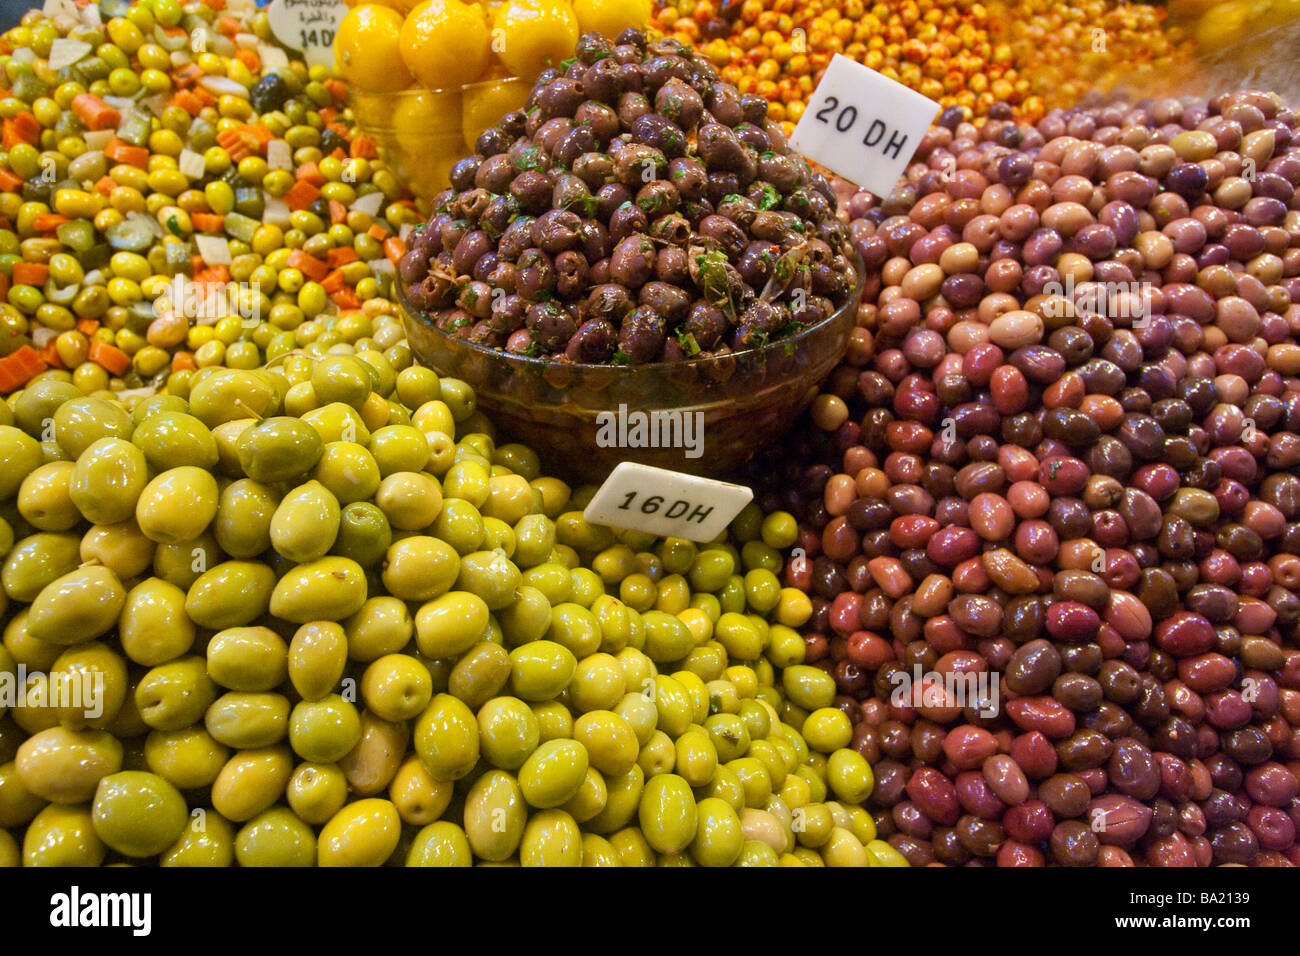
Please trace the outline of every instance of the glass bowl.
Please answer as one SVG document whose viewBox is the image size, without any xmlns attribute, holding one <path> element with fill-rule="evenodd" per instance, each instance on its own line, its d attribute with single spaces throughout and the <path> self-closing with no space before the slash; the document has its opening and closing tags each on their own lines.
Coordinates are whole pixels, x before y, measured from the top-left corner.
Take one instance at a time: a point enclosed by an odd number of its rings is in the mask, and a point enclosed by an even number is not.
<svg viewBox="0 0 1300 956">
<path fill-rule="evenodd" d="M 863 264 L 854 252 L 852 260 L 856 281 L 846 301 L 830 317 L 796 334 L 741 353 L 688 360 L 631 366 L 576 364 L 513 354 L 459 339 L 437 328 L 430 315 L 414 309 L 407 298 L 405 284 L 397 278 L 397 303 L 414 359 L 442 375 L 462 379 L 475 389 L 478 405 L 508 438 L 529 444 L 556 474 L 581 481 L 601 482 L 619 462 L 629 461 L 710 477 L 723 477 L 734 472 L 764 446 L 777 440 L 818 394 L 818 388 L 845 353 L 862 291 Z"/>
<path fill-rule="evenodd" d="M 480 81 L 452 90 L 407 90 L 391 93 L 349 92 L 348 99 L 358 129 L 375 141 L 380 156 L 406 188 L 425 200 L 447 188 L 450 169 L 455 162 L 474 153 L 474 144 L 482 130 L 498 123 L 506 113 L 523 106 L 533 84 L 513 77 Z"/>
</svg>

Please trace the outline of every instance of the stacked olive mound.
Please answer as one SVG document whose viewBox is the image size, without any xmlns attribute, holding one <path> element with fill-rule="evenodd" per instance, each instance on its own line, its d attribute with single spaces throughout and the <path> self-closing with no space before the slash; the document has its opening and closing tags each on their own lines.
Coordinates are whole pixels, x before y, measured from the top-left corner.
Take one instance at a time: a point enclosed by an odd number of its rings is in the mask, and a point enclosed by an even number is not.
<svg viewBox="0 0 1300 956">
<path fill-rule="evenodd" d="M 24 674 L 17 705 L 0 714 L 0 865 L 91 865 L 122 860 L 177 865 L 470 865 L 473 861 L 530 865 L 903 865 L 861 805 L 874 784 L 828 676 L 801 665 L 810 600 L 777 581 L 781 555 L 752 507 L 733 525 L 738 547 L 614 532 L 582 520 L 586 492 L 540 475 L 536 456 L 523 445 L 496 445 L 466 383 L 391 362 L 363 336 L 320 355 L 296 351 L 270 369 L 201 368 L 170 393 L 126 404 L 78 392 L 64 373 L 46 372 L 0 408 L 0 578 L 5 619 L 0 674 Z M 102 680 L 98 704 L 74 694 Z M 380 316 L 377 339 L 398 320 Z"/>
<path fill-rule="evenodd" d="M 768 120 L 766 101 L 738 93 L 705 59 L 672 39 L 648 43 L 638 31 L 625 31 L 615 45 L 597 33 L 585 34 L 566 69 L 543 72 L 525 106 L 479 137 L 476 154 L 453 166 L 450 189 L 435 198 L 433 219 L 413 234 L 399 268 L 412 308 L 434 314 L 437 327 L 475 343 L 516 353 L 586 364 L 639 364 L 748 350 L 812 326 L 831 316 L 853 286 L 846 227 L 834 217 L 835 194 L 802 158 L 791 154 L 778 124 Z"/>
</svg>

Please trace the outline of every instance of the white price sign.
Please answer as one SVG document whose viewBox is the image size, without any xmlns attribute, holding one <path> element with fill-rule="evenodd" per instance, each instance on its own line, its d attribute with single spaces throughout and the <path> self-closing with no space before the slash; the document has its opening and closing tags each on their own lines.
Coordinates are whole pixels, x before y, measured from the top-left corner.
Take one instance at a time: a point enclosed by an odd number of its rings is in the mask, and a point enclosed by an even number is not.
<svg viewBox="0 0 1300 956">
<path fill-rule="evenodd" d="M 333 42 L 339 26 L 348 9 L 343 0 L 274 0 L 267 9 L 269 25 L 276 39 L 286 47 L 302 52 L 309 66 L 321 65 L 332 68 L 334 64 Z"/>
<path fill-rule="evenodd" d="M 679 537 L 698 542 L 707 542 L 717 537 L 753 497 L 752 490 L 743 486 L 630 462 L 623 462 L 617 466 L 602 485 L 584 511 L 584 518 L 593 523 L 665 536 Z"/>
<path fill-rule="evenodd" d="M 810 159 L 879 196 L 886 196 L 893 188 L 940 108 L 940 104 L 842 55 L 836 53 L 814 92 L 790 140 L 792 146 Z"/>
</svg>

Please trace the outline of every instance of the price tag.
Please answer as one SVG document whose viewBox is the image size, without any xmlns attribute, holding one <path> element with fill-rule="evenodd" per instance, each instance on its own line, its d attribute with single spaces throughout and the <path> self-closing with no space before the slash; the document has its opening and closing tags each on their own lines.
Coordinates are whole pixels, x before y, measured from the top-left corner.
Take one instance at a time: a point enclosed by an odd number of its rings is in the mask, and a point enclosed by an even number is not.
<svg viewBox="0 0 1300 956">
<path fill-rule="evenodd" d="M 879 196 L 886 196 L 893 188 L 940 108 L 940 104 L 842 55 L 836 53 L 816 89 L 791 138 L 791 145 L 810 159 Z"/>
<path fill-rule="evenodd" d="M 321 65 L 333 68 L 334 60 L 332 45 L 339 26 L 348 9 L 343 0 L 273 0 L 267 10 L 269 24 L 276 39 L 286 47 L 302 52 L 309 66 Z"/>
<path fill-rule="evenodd" d="M 592 523 L 703 542 L 711 541 L 726 527 L 753 497 L 752 490 L 743 486 L 630 462 L 623 462 L 617 466 L 602 485 L 584 511 L 584 518 Z"/>
</svg>

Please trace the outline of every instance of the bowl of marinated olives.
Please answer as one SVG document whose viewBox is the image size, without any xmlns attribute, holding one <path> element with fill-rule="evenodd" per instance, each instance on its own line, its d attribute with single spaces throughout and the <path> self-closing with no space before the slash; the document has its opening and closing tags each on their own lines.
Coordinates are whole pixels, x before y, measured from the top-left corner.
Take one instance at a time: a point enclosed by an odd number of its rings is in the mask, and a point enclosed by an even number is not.
<svg viewBox="0 0 1300 956">
<path fill-rule="evenodd" d="M 431 220 L 411 231 L 397 269 L 398 300 L 414 357 L 441 373 L 466 380 L 502 428 L 549 450 L 552 466 L 587 479 L 599 478 L 622 459 L 697 473 L 726 474 L 781 432 L 808 403 L 846 348 L 861 291 L 861 268 L 829 183 L 789 147 L 761 97 L 739 94 L 704 58 L 673 40 L 648 41 L 639 31 L 626 31 L 614 41 L 592 32 L 579 39 L 575 59 L 541 74 L 523 106 L 477 137 L 474 153 L 450 167 L 450 187 L 433 198 Z M 695 424 L 702 439 L 686 441 L 669 427 L 682 420 Z M 650 416 L 641 435 L 627 416 L 634 412 Z"/>
</svg>

